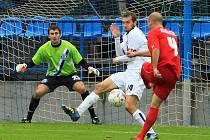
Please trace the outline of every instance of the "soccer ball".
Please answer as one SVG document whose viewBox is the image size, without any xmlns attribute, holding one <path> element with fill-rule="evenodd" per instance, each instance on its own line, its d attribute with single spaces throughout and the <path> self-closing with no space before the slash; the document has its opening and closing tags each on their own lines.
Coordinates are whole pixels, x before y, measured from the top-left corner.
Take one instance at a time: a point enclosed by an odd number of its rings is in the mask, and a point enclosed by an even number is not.
<svg viewBox="0 0 210 140">
<path fill-rule="evenodd" d="M 108 98 L 108 102 L 113 106 L 115 107 L 119 107 L 123 105 L 124 105 L 125 101 L 125 95 L 124 97 L 125 93 L 120 89 L 116 89 L 112 90 L 109 94 Z"/>
</svg>

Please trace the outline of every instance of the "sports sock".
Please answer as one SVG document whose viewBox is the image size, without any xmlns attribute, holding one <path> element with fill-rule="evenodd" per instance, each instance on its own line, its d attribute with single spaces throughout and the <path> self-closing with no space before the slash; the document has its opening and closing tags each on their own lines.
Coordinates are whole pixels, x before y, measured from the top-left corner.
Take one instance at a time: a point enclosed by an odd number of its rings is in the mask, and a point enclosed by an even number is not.
<svg viewBox="0 0 210 140">
<path fill-rule="evenodd" d="M 93 107 L 93 105 L 91 105 L 88 109 L 88 110 L 92 119 L 93 118 L 96 116 L 95 111 Z M 89 91 L 84 92 L 86 93 L 81 94 L 82 99 L 85 100 L 85 98 L 89 95 Z"/>
<path fill-rule="evenodd" d="M 133 118 L 138 121 L 141 126 L 143 127 L 146 119 L 145 115 L 141 110 L 137 109 L 133 114 Z M 152 128 L 147 132 L 150 133 L 155 133 L 153 129 Z"/>
<path fill-rule="evenodd" d="M 148 131 L 152 126 L 155 122 L 157 118 L 158 114 L 158 109 L 156 108 L 150 107 L 150 109 L 147 115 L 145 123 L 143 128 L 140 133 L 137 137 L 137 138 L 142 139 L 143 139 Z"/>
<path fill-rule="evenodd" d="M 91 92 L 91 94 L 87 96 L 83 102 L 81 103 L 77 109 L 78 112 L 80 116 L 86 111 L 89 107 L 97 102 L 99 98 L 100 97 L 93 92 Z"/>
<path fill-rule="evenodd" d="M 30 103 L 28 112 L 27 117 L 28 120 L 31 120 L 35 110 L 39 104 L 40 99 L 36 99 L 32 97 L 34 96 L 32 96 Z"/>
</svg>

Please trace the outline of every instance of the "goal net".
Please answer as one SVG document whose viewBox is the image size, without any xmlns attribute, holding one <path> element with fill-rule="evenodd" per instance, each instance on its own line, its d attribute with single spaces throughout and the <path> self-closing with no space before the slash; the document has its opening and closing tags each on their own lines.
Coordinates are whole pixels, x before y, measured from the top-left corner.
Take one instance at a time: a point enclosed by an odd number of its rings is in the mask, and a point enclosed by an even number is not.
<svg viewBox="0 0 210 140">
<path fill-rule="evenodd" d="M 111 1 L 102 1 L 99 6 L 95 6 L 99 2 L 95 1 L 91 3 L 87 1 L 77 0 L 63 0 L 59 1 L 53 0 L 42 0 L 38 1 L 34 0 L 10 0 L 1 2 L 2 6 L 1 15 L 1 24 L 0 28 L 1 44 L 0 54 L 1 58 L 0 64 L 1 68 L 0 74 L 1 82 L 0 103 L 2 107 L 0 110 L 0 120 L 8 120 L 19 121 L 27 112 L 31 97 L 40 81 L 44 78 L 48 66 L 44 62 L 41 66 L 36 66 L 27 70 L 25 74 L 16 73 L 15 70 L 16 65 L 25 62 L 29 62 L 39 47 L 48 40 L 47 30 L 50 25 L 56 25 L 61 28 L 62 38 L 71 42 L 76 46 L 83 56 L 92 66 L 99 68 L 102 75 L 99 77 L 89 77 L 86 70 L 85 70 L 78 66 L 78 73 L 85 83 L 88 90 L 91 91 L 93 86 L 99 81 L 101 81 L 110 75 L 110 74 L 124 69 L 124 65 L 115 66 L 111 64 L 112 55 L 114 54 L 113 45 L 113 41 L 108 30 L 110 23 L 99 23 L 90 21 L 97 19 L 96 15 L 105 16 L 111 14 L 115 16 L 119 14 L 118 10 L 114 8 L 116 4 Z M 62 111 L 61 106 L 62 103 L 68 106 L 77 106 L 82 102 L 81 97 L 77 92 L 68 91 L 66 87 L 59 87 L 58 89 L 42 98 L 33 118 L 33 121 L 70 121 L 69 117 Z M 104 98 L 102 97 L 100 102 L 98 103 L 96 112 L 100 118 L 105 119 L 105 107 Z M 88 113 L 83 115 L 80 121 L 83 122 L 89 122 L 90 118 Z M 107 9 L 102 12 L 98 12 L 95 10 L 104 8 L 105 5 Z M 105 32 L 102 37 L 102 26 Z M 96 8 L 90 8 L 94 5 Z M 74 19 L 81 19 L 77 21 Z"/>
<path fill-rule="evenodd" d="M 0 12 L 2 16 L 0 30 L 1 39 L 0 58 L 0 75 L 1 80 L 0 84 L 1 88 L 0 95 L 0 120 L 8 120 L 19 121 L 27 112 L 29 103 L 32 95 L 40 81 L 44 78 L 47 66 L 44 62 L 42 65 L 28 69 L 27 73 L 21 74 L 15 72 L 15 66 L 20 63 L 29 62 L 31 58 L 39 47 L 48 40 L 47 35 L 47 30 L 50 25 L 56 25 L 60 27 L 62 31 L 62 38 L 71 42 L 75 45 L 86 60 L 93 66 L 99 69 L 102 74 L 98 77 L 93 77 L 88 75 L 86 70 L 78 67 L 78 73 L 84 82 L 88 90 L 92 91 L 95 84 L 103 80 L 113 73 L 125 70 L 125 64 L 113 65 L 112 58 L 115 57 L 114 42 L 109 30 L 110 23 L 115 22 L 122 29 L 122 23 L 117 22 L 121 17 L 121 12 L 123 7 L 136 13 L 138 17 L 138 26 L 147 36 L 148 30 L 147 21 L 147 17 L 151 12 L 156 11 L 161 12 L 165 19 L 164 23 L 165 27 L 174 31 L 178 37 L 182 68 L 182 75 L 175 88 L 166 101 L 162 104 L 157 122 L 158 124 L 193 125 L 210 125 L 210 113 L 209 109 L 210 105 L 209 88 L 209 46 L 208 35 L 210 21 L 208 17 L 210 12 L 210 5 L 208 0 L 192 2 L 192 18 L 187 20 L 184 16 L 185 12 L 184 10 L 185 2 L 181 0 L 143 0 L 120 1 L 106 0 L 92 0 L 88 1 L 80 0 L 42 0 L 38 1 L 34 0 L 19 0 L 17 1 L 9 0 L 3 2 Z M 63 103 L 68 106 L 76 107 L 82 102 L 81 97 L 77 92 L 68 91 L 66 87 L 59 87 L 53 92 L 46 95 L 42 98 L 33 118 L 33 121 L 70 121 L 69 117 L 62 111 L 60 105 Z M 131 116 L 127 113 L 123 107 L 119 108 L 111 107 L 107 101 L 107 97 L 105 94 L 95 106 L 97 114 L 104 123 L 112 123 L 131 124 L 135 123 Z M 185 48 L 185 35 L 184 22 L 192 19 L 192 31 L 190 35 L 192 38 L 192 46 L 190 50 Z M 140 109 L 146 114 L 149 108 L 152 95 L 152 90 L 145 90 L 142 98 L 139 104 Z M 90 122 L 90 118 L 88 112 L 84 112 L 86 113 L 81 117 L 80 122 Z"/>
</svg>

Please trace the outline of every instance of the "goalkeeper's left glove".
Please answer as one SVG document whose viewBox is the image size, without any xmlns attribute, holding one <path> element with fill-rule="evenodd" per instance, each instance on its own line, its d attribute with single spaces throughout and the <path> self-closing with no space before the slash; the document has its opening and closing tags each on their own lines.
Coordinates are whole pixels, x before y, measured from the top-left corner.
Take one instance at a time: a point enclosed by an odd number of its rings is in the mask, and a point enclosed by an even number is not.
<svg viewBox="0 0 210 140">
<path fill-rule="evenodd" d="M 98 71 L 97 69 L 90 66 L 88 68 L 88 74 L 93 73 L 98 76 L 100 75 L 99 69 Z"/>
</svg>

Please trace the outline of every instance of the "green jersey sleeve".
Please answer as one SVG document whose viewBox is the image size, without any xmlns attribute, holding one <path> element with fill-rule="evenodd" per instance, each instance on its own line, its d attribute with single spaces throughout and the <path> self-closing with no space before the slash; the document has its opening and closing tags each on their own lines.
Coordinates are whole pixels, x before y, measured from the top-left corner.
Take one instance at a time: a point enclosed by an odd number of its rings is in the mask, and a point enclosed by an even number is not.
<svg viewBox="0 0 210 140">
<path fill-rule="evenodd" d="M 43 49 L 41 46 L 32 58 L 33 61 L 36 65 L 40 65 L 42 63 L 43 59 L 42 53 Z"/>
<path fill-rule="evenodd" d="M 76 65 L 77 64 L 82 60 L 82 56 L 81 55 L 74 45 L 72 45 L 72 50 L 71 48 L 73 61 Z"/>
</svg>

